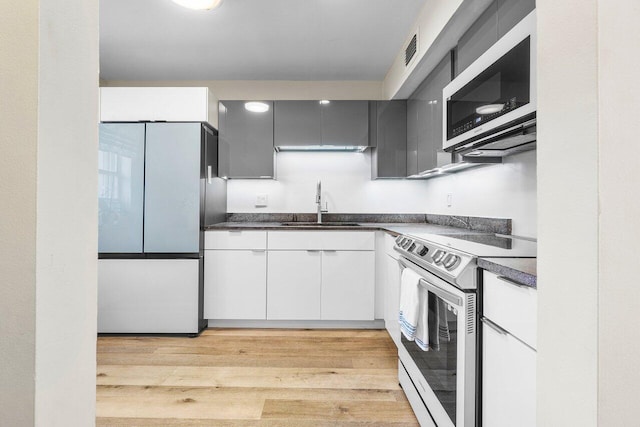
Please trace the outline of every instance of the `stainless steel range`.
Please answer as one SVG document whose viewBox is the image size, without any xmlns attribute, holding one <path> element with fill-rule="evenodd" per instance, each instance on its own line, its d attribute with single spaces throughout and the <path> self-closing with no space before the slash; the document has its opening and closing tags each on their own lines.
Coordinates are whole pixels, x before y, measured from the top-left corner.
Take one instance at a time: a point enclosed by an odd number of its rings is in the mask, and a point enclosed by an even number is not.
<svg viewBox="0 0 640 427">
<path fill-rule="evenodd" d="M 397 237 L 394 249 L 400 254 L 399 261 L 402 269 L 408 268 L 418 273 L 421 294 L 419 310 L 428 312 L 429 345 L 426 351 L 403 335 L 401 339 L 402 345 L 399 349 L 399 380 L 421 425 L 443 427 L 476 427 L 478 353 L 477 293 L 478 273 L 476 260 L 478 256 L 497 257 L 520 257 L 535 256 L 536 246 L 534 242 L 491 234 L 426 234 L 404 235 Z"/>
</svg>

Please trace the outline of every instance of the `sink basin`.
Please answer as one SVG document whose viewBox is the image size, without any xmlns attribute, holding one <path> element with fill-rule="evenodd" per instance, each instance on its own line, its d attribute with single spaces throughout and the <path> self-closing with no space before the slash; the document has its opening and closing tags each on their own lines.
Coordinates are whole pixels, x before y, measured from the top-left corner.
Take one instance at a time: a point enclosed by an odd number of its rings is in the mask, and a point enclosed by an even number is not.
<svg viewBox="0 0 640 427">
<path fill-rule="evenodd" d="M 338 226 L 343 227 L 341 226 L 356 227 L 361 225 L 357 223 L 337 222 L 324 222 L 320 223 L 314 222 L 285 222 L 280 224 L 283 226 L 308 227 L 329 226 L 334 226 L 332 227 Z"/>
</svg>

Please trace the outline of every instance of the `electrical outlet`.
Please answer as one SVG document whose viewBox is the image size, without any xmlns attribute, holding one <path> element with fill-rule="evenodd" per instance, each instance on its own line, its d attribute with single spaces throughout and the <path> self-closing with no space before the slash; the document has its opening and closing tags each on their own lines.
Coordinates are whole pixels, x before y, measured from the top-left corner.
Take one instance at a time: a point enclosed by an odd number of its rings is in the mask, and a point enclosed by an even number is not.
<svg viewBox="0 0 640 427">
<path fill-rule="evenodd" d="M 257 194 L 256 197 L 255 207 L 267 207 L 268 203 L 268 198 L 267 194 Z"/>
<path fill-rule="evenodd" d="M 452 200 L 453 196 L 450 192 L 449 194 L 448 192 L 446 200 L 447 202 L 447 207 L 452 207 Z"/>
</svg>

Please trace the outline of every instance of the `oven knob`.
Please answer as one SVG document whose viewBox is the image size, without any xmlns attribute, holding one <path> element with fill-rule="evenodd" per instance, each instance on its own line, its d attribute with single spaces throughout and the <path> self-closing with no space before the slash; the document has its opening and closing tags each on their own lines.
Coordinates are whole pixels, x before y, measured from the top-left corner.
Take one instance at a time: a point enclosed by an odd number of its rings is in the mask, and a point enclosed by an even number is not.
<svg viewBox="0 0 640 427">
<path fill-rule="evenodd" d="M 411 244 L 409 248 L 408 249 L 409 253 L 410 252 L 414 250 L 416 246 L 415 244 Z"/>
<path fill-rule="evenodd" d="M 451 270 L 458 266 L 460 262 L 460 257 L 456 255 L 450 254 L 449 254 L 443 263 L 444 266 L 447 270 Z"/>
<path fill-rule="evenodd" d="M 412 244 L 412 240 L 410 239 L 406 239 L 403 245 L 403 248 L 406 249 Z"/>
<path fill-rule="evenodd" d="M 395 243 L 399 245 L 400 243 L 403 239 L 403 237 L 402 236 L 398 236 L 395 240 Z"/>
<path fill-rule="evenodd" d="M 441 250 L 437 250 L 434 254 L 433 256 L 433 260 L 436 264 L 440 264 L 447 253 L 446 252 Z"/>
<path fill-rule="evenodd" d="M 418 245 L 415 251 L 418 255 L 422 257 L 428 253 L 428 248 L 422 245 Z"/>
</svg>

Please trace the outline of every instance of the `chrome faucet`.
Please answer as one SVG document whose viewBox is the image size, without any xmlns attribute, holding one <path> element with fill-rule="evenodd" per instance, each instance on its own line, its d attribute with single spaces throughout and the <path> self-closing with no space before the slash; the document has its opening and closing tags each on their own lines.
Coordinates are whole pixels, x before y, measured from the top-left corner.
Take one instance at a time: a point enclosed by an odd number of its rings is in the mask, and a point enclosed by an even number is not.
<svg viewBox="0 0 640 427">
<path fill-rule="evenodd" d="M 317 183 L 316 199 L 317 209 L 317 223 L 322 223 L 322 213 L 324 213 L 328 212 L 328 208 L 322 209 L 322 204 L 321 187 L 321 183 L 320 179 Z"/>
</svg>

